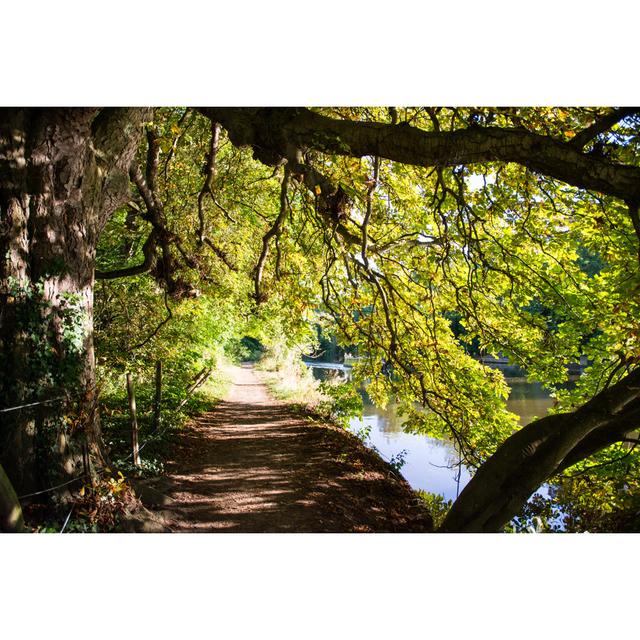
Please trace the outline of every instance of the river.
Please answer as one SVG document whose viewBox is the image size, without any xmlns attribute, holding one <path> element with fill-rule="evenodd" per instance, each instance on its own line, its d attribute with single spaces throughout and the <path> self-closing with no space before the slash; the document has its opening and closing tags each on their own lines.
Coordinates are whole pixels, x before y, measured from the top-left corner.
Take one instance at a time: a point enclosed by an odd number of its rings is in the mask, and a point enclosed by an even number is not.
<svg viewBox="0 0 640 640">
<path fill-rule="evenodd" d="M 370 430 L 367 443 L 375 447 L 385 460 L 397 460 L 399 455 L 405 461 L 399 471 L 414 489 L 419 489 L 443 495 L 446 500 L 454 499 L 470 479 L 470 474 L 464 466 L 457 465 L 458 456 L 452 444 L 448 442 L 425 436 L 406 433 L 402 430 L 402 418 L 397 415 L 395 406 L 391 404 L 384 411 L 374 406 L 363 392 L 364 409 L 362 418 L 351 419 L 350 430 L 356 434 L 364 428 Z M 535 417 L 543 417 L 553 401 L 539 383 L 532 383 L 507 379 L 511 390 L 507 405 L 509 410 L 518 415 L 521 425 L 525 425 Z M 319 366 L 313 365 L 314 377 L 321 379 L 325 377 L 327 369 L 332 369 L 332 365 L 323 363 Z M 340 364 L 335 368 L 344 369 Z"/>
</svg>

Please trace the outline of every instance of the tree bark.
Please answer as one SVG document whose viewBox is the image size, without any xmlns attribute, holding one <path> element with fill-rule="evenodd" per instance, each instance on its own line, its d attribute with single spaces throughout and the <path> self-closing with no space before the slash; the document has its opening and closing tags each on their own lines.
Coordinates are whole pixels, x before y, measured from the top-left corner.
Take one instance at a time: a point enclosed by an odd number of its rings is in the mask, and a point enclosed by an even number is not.
<svg viewBox="0 0 640 640">
<path fill-rule="evenodd" d="M 0 110 L 0 357 L 0 407 L 4 408 L 49 399 L 65 391 L 69 401 L 41 404 L 33 408 L 5 413 L 0 428 L 0 462 L 19 494 L 37 491 L 82 473 L 81 444 L 87 442 L 94 461 L 101 461 L 103 453 L 96 407 L 95 368 L 93 346 L 93 294 L 95 253 L 98 236 L 110 214 L 128 195 L 128 170 L 137 148 L 143 120 L 150 114 L 146 109 L 4 109 Z M 64 420 L 74 407 L 75 421 Z"/>
<path fill-rule="evenodd" d="M 224 125 L 235 145 L 252 145 L 256 158 L 272 166 L 283 159 L 292 158 L 294 149 L 314 149 L 334 154 L 358 157 L 377 156 L 398 162 L 425 167 L 448 166 L 499 161 L 517 163 L 541 174 L 558 179 L 574 186 L 617 197 L 627 202 L 640 202 L 640 168 L 612 163 L 605 159 L 588 154 L 570 143 L 522 129 L 491 127 L 475 127 L 454 131 L 428 132 L 406 124 L 395 125 L 375 122 L 360 122 L 330 118 L 304 108 L 201 108 L 200 113 Z"/>
<path fill-rule="evenodd" d="M 0 532 L 8 532 L 15 533 L 24 531 L 24 522 L 20 502 L 19 502 L 14 489 L 2 466 L 0 464 Z"/>
<path fill-rule="evenodd" d="M 526 501 L 539 486 L 560 471 L 610 445 L 620 441 L 640 425 L 640 370 L 636 370 L 610 388 L 600 393 L 575 412 L 548 416 L 529 424 L 507 439 L 479 469 L 454 503 L 440 529 L 441 532 L 498 532 L 520 512 Z"/>
</svg>

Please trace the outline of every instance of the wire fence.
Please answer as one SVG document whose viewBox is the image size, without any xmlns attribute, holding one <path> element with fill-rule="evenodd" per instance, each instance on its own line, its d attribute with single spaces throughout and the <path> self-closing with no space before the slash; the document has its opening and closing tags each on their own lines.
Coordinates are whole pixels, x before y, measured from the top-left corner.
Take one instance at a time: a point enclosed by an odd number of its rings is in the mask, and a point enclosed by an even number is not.
<svg viewBox="0 0 640 640">
<path fill-rule="evenodd" d="M 87 472 L 83 473 L 62 483 L 57 484 L 45 489 L 17 496 L 19 501 L 27 498 L 50 493 L 87 478 Z M 68 396 L 65 395 L 54 398 L 0 409 L 0 413 L 6 413 L 36 406 L 57 402 L 68 399 Z M 158 439 L 171 427 L 171 423 L 166 423 L 163 427 L 159 429 L 146 439 L 138 448 L 138 454 L 151 442 Z M 185 399 L 181 402 L 176 411 L 182 408 L 192 393 L 199 385 L 188 388 Z M 68 524 L 75 506 L 73 505 L 67 516 L 61 529 L 60 534 L 64 532 Z M 97 479 L 111 472 L 111 470 L 103 469 L 94 474 L 92 478 Z M 120 463 L 126 462 L 134 456 L 133 450 L 129 455 L 119 460 Z"/>
<path fill-rule="evenodd" d="M 59 396 L 59 397 L 46 400 L 39 401 L 11 407 L 0 409 L 0 413 L 6 413 L 15 411 L 40 405 L 52 403 L 60 401 L 67 399 L 67 396 Z"/>
<path fill-rule="evenodd" d="M 69 398 L 65 395 L 54 398 L 37 401 L 0 409 L 0 414 L 7 413 L 37 406 L 49 404 L 62 401 Z M 80 476 L 43 490 L 17 496 L 19 500 L 25 499 L 25 498 L 48 493 L 56 490 L 62 487 L 77 481 L 77 480 L 83 476 Z"/>
<path fill-rule="evenodd" d="M 64 533 L 64 531 L 69 521 L 73 511 L 75 507 L 75 503 L 71 508 L 59 533 Z"/>
<path fill-rule="evenodd" d="M 72 479 L 40 491 L 38 491 L 18 496 L 19 501 L 20 500 L 38 495 L 46 494 L 78 481 L 86 476 L 83 474 Z"/>
<path fill-rule="evenodd" d="M 17 496 L 19 500 L 52 492 L 63 487 L 71 484 L 86 477 L 85 472 L 67 481 L 57 484 L 45 489 Z M 139 448 L 139 452 L 149 443 L 163 434 L 171 425 L 169 422 L 165 427 L 147 439 Z M 94 477 L 100 477 L 101 475 L 111 473 L 111 471 L 106 469 L 96 473 Z M 119 462 L 125 462 L 134 456 L 132 452 L 129 455 L 123 458 L 119 459 Z"/>
</svg>

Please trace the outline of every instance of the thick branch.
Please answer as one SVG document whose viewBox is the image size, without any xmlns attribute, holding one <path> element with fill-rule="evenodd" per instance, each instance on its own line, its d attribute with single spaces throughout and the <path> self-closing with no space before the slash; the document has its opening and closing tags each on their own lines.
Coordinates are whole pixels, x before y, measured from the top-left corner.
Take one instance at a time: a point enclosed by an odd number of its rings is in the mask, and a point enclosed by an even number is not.
<svg viewBox="0 0 640 640">
<path fill-rule="evenodd" d="M 640 402 L 636 401 L 632 406 L 628 407 L 620 414 L 613 417 L 579 443 L 565 458 L 557 470 L 558 473 L 589 457 L 616 442 L 626 441 L 626 435 L 640 427 Z"/>
<path fill-rule="evenodd" d="M 216 160 L 218 149 L 221 126 L 217 123 L 212 121 L 211 126 L 211 135 L 210 146 L 207 158 L 207 163 L 205 169 L 205 180 L 198 196 L 198 211 L 199 221 L 198 238 L 201 244 L 204 240 L 205 225 L 204 208 L 204 198 L 209 194 L 213 199 L 213 183 L 216 171 Z"/>
<path fill-rule="evenodd" d="M 153 110 L 148 108 L 106 108 L 99 111 L 91 124 L 93 149 L 102 173 L 102 188 L 95 193 L 99 199 L 100 223 L 98 227 L 102 227 L 112 212 L 125 201 L 129 193 L 129 182 L 128 178 L 129 168 L 137 150 L 143 123 L 151 119 Z"/>
<path fill-rule="evenodd" d="M 160 245 L 162 252 L 162 271 L 159 275 L 167 284 L 170 293 L 174 292 L 176 285 L 173 276 L 174 264 L 170 249 L 170 234 L 167 228 L 163 210 L 161 202 L 151 190 L 146 182 L 138 165 L 134 163 L 130 166 L 129 174 L 130 178 L 134 183 L 143 199 L 146 206 L 147 214 L 145 217 L 151 224 L 157 235 L 157 241 Z"/>
<path fill-rule="evenodd" d="M 623 108 L 615 109 L 612 112 L 595 121 L 592 125 L 581 131 L 573 138 L 569 144 L 577 149 L 581 149 L 589 142 L 599 135 L 610 129 L 621 120 L 626 117 L 633 115 L 639 112 L 638 107 L 627 107 Z"/>
<path fill-rule="evenodd" d="M 158 168 L 160 152 L 160 138 L 156 129 L 152 127 L 147 129 L 147 153 L 146 176 L 146 182 L 152 194 L 156 189 L 156 180 Z"/>
<path fill-rule="evenodd" d="M 279 213 L 273 225 L 262 238 L 262 250 L 255 271 L 254 281 L 255 297 L 257 303 L 263 302 L 265 298 L 261 290 L 261 282 L 265 264 L 268 256 L 270 239 L 279 234 L 287 212 L 287 191 L 289 180 L 289 172 L 286 168 L 282 183 L 280 197 L 280 206 Z"/>
<path fill-rule="evenodd" d="M 311 148 L 328 153 L 358 157 L 372 155 L 407 164 L 426 167 L 493 162 L 513 162 L 571 185 L 628 200 L 640 201 L 640 168 L 611 163 L 604 159 L 583 153 L 572 144 L 525 130 L 493 127 L 476 127 L 455 131 L 428 132 L 405 124 L 395 125 L 332 119 L 303 108 L 202 108 L 200 112 L 222 124 L 228 131 L 232 142 L 237 145 L 251 145 L 257 158 L 268 164 L 276 164 L 287 156 L 287 148 Z"/>
<path fill-rule="evenodd" d="M 157 233 L 155 229 L 152 229 L 142 248 L 144 259 L 142 263 L 138 265 L 110 271 L 105 271 L 95 270 L 95 280 L 106 280 L 127 277 L 144 273 L 150 270 L 153 265 L 155 256 L 155 251 L 157 239 Z"/>
<path fill-rule="evenodd" d="M 161 224 L 162 211 L 158 211 L 156 205 L 157 205 L 155 197 L 142 174 L 140 168 L 137 164 L 133 163 L 129 170 L 129 176 L 131 180 L 136 186 L 145 204 L 147 211 L 146 219 L 153 224 L 154 220 L 157 224 Z"/>
<path fill-rule="evenodd" d="M 287 151 L 287 168 L 294 177 L 301 179 L 305 186 L 314 194 L 316 202 L 316 210 L 322 217 L 331 229 L 339 233 L 344 240 L 351 244 L 360 244 L 360 238 L 347 229 L 343 222 L 348 216 L 348 212 L 351 202 L 349 198 L 340 185 L 336 185 L 324 175 L 305 161 L 301 150 L 290 146 Z"/>
<path fill-rule="evenodd" d="M 482 465 L 451 508 L 441 528 L 444 532 L 497 532 L 518 513 L 531 494 L 547 479 L 586 456 L 622 439 L 624 435 L 639 425 L 640 370 L 636 370 L 614 385 L 597 395 L 575 412 L 548 416 L 527 425 L 506 440 L 491 457 Z"/>
</svg>

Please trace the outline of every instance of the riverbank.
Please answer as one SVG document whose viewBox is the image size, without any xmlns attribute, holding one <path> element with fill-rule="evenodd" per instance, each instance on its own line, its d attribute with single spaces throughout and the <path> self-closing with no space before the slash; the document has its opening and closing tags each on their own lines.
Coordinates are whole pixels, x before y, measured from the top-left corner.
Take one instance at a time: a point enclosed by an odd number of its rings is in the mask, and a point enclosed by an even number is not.
<svg viewBox="0 0 640 640">
<path fill-rule="evenodd" d="M 194 419 L 177 438 L 164 476 L 147 483 L 140 492 L 147 507 L 158 512 L 168 529 L 179 532 L 421 532 L 431 530 L 430 517 L 408 484 L 390 465 L 361 443 L 357 437 L 334 425 L 316 421 L 299 408 L 272 397 L 251 366 L 232 367 L 232 384 L 227 398 L 212 410 Z M 145 492 L 152 497 L 145 500 Z"/>
</svg>

